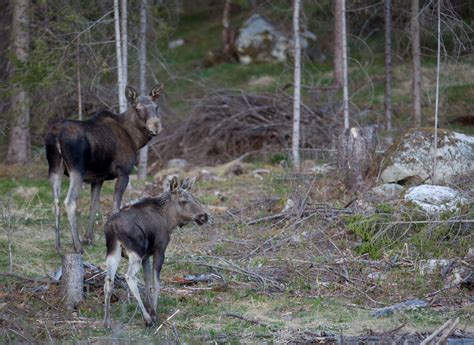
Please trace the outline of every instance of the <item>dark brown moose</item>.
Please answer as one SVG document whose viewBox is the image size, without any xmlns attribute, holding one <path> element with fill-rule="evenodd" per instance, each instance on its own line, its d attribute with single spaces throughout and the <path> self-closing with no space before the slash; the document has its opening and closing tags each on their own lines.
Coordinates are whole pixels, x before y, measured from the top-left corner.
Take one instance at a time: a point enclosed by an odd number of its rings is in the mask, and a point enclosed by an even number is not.
<svg viewBox="0 0 474 345">
<path fill-rule="evenodd" d="M 139 96 L 133 87 L 127 86 L 125 92 L 130 107 L 123 113 L 116 114 L 109 111 L 102 111 L 85 121 L 79 121 L 67 120 L 54 125 L 49 131 L 45 138 L 46 154 L 49 167 L 49 177 L 52 187 L 55 211 L 56 250 L 60 252 L 60 193 L 61 177 L 63 173 L 69 177 L 69 189 L 64 202 L 72 234 L 73 246 L 76 252 L 82 253 L 83 249 L 78 234 L 76 216 L 76 204 L 83 182 L 91 183 L 91 200 L 90 213 L 85 243 L 93 243 L 93 235 L 94 219 L 100 208 L 100 193 L 104 181 L 116 179 L 113 207 L 113 213 L 118 212 L 121 204 L 122 196 L 129 182 L 129 176 L 136 162 L 138 150 L 143 147 L 162 130 L 159 109 L 156 103 L 164 88 L 161 83 L 152 88 L 149 96 Z"/>
<path fill-rule="evenodd" d="M 105 225 L 104 229 L 107 249 L 107 256 L 106 260 L 107 270 L 104 287 L 105 307 L 104 325 L 107 329 L 111 326 L 110 311 L 110 300 L 113 290 L 114 278 L 123 252 L 129 258 L 128 270 L 125 277 L 130 289 L 137 301 L 147 326 L 153 325 L 157 319 L 156 307 L 160 289 L 160 273 L 165 257 L 165 253 L 172 230 L 178 226 L 183 227 L 186 223 L 194 221 L 200 226 L 212 219 L 203 206 L 189 193 L 195 179 L 191 180 L 186 179 L 180 187 L 177 177 L 173 176 L 164 192 L 157 197 L 144 199 L 135 204 L 125 207 L 118 213 L 111 216 Z M 143 265 L 145 284 L 145 303 L 142 302 L 137 285 L 137 273 Z M 153 255 L 153 268 L 150 260 Z"/>
</svg>

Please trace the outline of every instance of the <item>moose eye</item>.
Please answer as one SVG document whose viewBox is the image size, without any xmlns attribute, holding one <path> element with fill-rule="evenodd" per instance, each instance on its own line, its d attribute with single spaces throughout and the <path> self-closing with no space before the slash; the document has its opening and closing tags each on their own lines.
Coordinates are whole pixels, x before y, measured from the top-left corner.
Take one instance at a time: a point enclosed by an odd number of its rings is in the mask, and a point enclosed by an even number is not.
<svg viewBox="0 0 474 345">
<path fill-rule="evenodd" d="M 179 203 L 182 207 L 183 206 L 187 204 L 189 202 L 186 200 L 180 200 Z"/>
</svg>

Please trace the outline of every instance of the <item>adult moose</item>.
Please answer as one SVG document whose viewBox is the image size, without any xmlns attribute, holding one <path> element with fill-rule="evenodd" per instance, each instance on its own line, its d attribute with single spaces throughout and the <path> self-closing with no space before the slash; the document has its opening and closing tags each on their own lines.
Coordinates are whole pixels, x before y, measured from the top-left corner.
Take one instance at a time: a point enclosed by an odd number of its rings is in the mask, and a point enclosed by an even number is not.
<svg viewBox="0 0 474 345">
<path fill-rule="evenodd" d="M 157 319 L 156 309 L 160 286 L 160 273 L 164 261 L 166 248 L 170 240 L 170 235 L 173 229 L 178 226 L 183 227 L 186 223 L 194 221 L 199 225 L 208 222 L 211 218 L 203 207 L 190 192 L 195 179 L 191 180 L 186 179 L 180 187 L 177 177 L 173 176 L 163 193 L 154 198 L 146 198 L 135 204 L 124 208 L 119 212 L 110 217 L 104 228 L 107 250 L 107 274 L 104 287 L 105 307 L 104 326 L 109 328 L 111 324 L 110 313 L 110 300 L 113 289 L 114 279 L 123 251 L 129 259 L 128 270 L 125 277 L 131 291 L 137 301 L 147 326 L 151 326 Z M 143 266 L 145 282 L 145 305 L 141 300 L 138 288 L 136 275 L 141 267 Z M 150 264 L 150 256 L 153 256 L 153 271 Z"/>
<path fill-rule="evenodd" d="M 85 243 L 93 243 L 93 236 L 94 218 L 100 207 L 100 193 L 104 181 L 116 179 L 113 207 L 113 213 L 118 212 L 121 204 L 122 196 L 129 182 L 129 176 L 136 162 L 138 150 L 143 147 L 162 130 L 159 109 L 156 103 L 162 92 L 163 87 L 161 83 L 152 88 L 149 96 L 138 96 L 137 92 L 132 86 L 127 86 L 125 92 L 130 107 L 123 113 L 118 114 L 108 111 L 102 111 L 86 121 L 79 121 L 67 120 L 54 125 L 49 131 L 45 138 L 46 154 L 49 167 L 49 177 L 52 187 L 55 211 L 56 250 L 61 251 L 60 238 L 60 189 L 62 173 L 69 176 L 70 181 L 67 195 L 64 202 L 71 230 L 74 250 L 79 253 L 84 252 L 78 234 L 76 216 L 76 204 L 83 182 L 91 183 L 91 200 L 90 213 Z"/>
</svg>

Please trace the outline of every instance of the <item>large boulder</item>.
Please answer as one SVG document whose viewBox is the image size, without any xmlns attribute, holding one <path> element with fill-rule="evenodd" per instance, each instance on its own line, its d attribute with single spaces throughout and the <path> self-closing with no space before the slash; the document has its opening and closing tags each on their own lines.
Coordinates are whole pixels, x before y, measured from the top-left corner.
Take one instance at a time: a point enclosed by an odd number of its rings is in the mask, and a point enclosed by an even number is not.
<svg viewBox="0 0 474 345">
<path fill-rule="evenodd" d="M 419 206 L 423 210 L 431 214 L 438 214 L 445 211 L 456 211 L 463 205 L 468 203 L 467 199 L 462 196 L 461 193 L 449 187 L 432 185 L 421 185 L 408 189 L 405 195 L 405 201 L 409 201 Z"/>
<path fill-rule="evenodd" d="M 270 21 L 258 14 L 253 14 L 244 24 L 242 28 L 239 30 L 239 34 L 235 44 L 239 60 L 243 64 L 249 64 L 253 62 L 263 62 L 267 61 L 274 62 L 284 62 L 291 53 L 292 45 L 292 39 L 288 37 L 277 29 Z M 304 29 L 300 36 L 302 49 L 308 48 L 310 40 L 314 41 L 316 37 L 314 34 Z"/>
<path fill-rule="evenodd" d="M 398 139 L 389 149 L 384 159 L 381 177 L 382 182 L 387 183 L 395 183 L 417 179 L 423 181 L 429 179 L 432 173 L 433 165 L 433 146 L 434 136 L 433 129 L 422 129 L 410 131 Z M 446 183 L 451 181 L 456 175 L 469 174 L 474 172 L 474 136 L 467 135 L 451 131 L 438 129 L 437 152 L 436 156 L 437 158 L 435 174 L 430 182 L 435 183 Z"/>
</svg>

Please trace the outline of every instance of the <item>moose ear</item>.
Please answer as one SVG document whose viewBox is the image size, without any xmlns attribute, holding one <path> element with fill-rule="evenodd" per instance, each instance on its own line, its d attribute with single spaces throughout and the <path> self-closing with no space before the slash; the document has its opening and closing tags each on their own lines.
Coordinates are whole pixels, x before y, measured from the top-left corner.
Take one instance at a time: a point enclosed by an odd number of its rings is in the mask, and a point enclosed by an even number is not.
<svg viewBox="0 0 474 345">
<path fill-rule="evenodd" d="M 179 188 L 179 184 L 178 177 L 175 175 L 174 175 L 171 180 L 169 186 L 169 190 L 171 193 L 175 193 L 177 192 Z"/>
<path fill-rule="evenodd" d="M 181 187 L 182 188 L 186 190 L 191 190 L 196 180 L 196 177 L 192 177 L 194 178 L 186 178 Z"/>
<path fill-rule="evenodd" d="M 131 86 L 126 86 L 125 91 L 126 98 L 130 104 L 134 104 L 136 103 L 138 98 L 138 94 L 136 90 Z"/>
<path fill-rule="evenodd" d="M 153 101 L 157 101 L 162 93 L 164 89 L 164 85 L 162 83 L 158 83 L 160 84 L 155 85 L 150 92 L 150 95 Z"/>
</svg>

